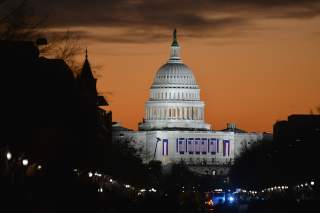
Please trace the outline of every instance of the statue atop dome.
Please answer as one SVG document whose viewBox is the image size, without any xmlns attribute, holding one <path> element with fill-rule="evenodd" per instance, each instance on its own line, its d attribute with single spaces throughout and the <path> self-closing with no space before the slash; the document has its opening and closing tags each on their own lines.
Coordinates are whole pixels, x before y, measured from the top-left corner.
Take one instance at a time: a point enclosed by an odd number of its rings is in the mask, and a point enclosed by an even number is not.
<svg viewBox="0 0 320 213">
<path fill-rule="evenodd" d="M 173 41 L 171 46 L 179 46 L 178 42 L 177 41 L 177 32 L 176 27 L 173 32 Z"/>
<path fill-rule="evenodd" d="M 180 57 L 180 47 L 177 41 L 177 31 L 178 30 L 174 29 L 173 34 L 173 41 L 171 46 L 171 50 L 170 54 L 169 63 L 182 63 L 182 61 Z"/>
</svg>

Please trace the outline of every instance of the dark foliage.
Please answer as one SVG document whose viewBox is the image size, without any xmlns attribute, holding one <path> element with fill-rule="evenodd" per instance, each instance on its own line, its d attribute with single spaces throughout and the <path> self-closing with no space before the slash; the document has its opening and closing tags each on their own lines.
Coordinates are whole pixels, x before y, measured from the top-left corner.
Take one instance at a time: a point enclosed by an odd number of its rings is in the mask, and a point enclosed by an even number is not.
<svg viewBox="0 0 320 213">
<path fill-rule="evenodd" d="M 273 143 L 263 141 L 256 144 L 244 151 L 242 155 L 236 160 L 231 171 L 231 177 L 234 184 L 247 187 L 266 186 L 270 186 L 278 184 L 283 184 L 292 185 L 307 181 L 320 179 L 320 172 L 315 163 L 319 161 L 320 135 L 320 115 L 290 115 L 288 121 L 280 121 L 275 124 L 274 135 L 275 139 Z"/>
</svg>

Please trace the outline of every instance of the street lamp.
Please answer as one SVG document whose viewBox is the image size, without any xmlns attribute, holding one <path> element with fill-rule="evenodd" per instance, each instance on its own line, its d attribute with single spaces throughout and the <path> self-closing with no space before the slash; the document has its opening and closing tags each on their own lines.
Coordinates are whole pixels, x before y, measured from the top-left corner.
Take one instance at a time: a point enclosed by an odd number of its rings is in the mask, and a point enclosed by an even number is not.
<svg viewBox="0 0 320 213">
<path fill-rule="evenodd" d="M 12 154 L 9 152 L 8 151 L 6 155 L 7 159 L 7 160 L 11 160 L 12 158 Z"/>
<path fill-rule="evenodd" d="M 158 142 L 162 140 L 161 139 L 157 137 L 156 140 L 156 144 L 154 152 L 153 161 L 155 158 L 157 147 Z"/>
<path fill-rule="evenodd" d="M 28 166 L 28 162 L 29 164 L 28 159 L 23 159 L 22 162 L 23 166 Z"/>
<path fill-rule="evenodd" d="M 92 172 L 89 172 L 88 175 L 90 178 L 94 175 L 93 174 Z"/>
</svg>

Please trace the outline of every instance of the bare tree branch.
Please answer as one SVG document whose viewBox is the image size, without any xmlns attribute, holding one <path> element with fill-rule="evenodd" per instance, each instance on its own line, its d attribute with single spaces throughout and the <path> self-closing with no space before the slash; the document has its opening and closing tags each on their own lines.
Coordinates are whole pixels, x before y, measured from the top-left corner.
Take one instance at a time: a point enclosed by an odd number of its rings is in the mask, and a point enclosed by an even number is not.
<svg viewBox="0 0 320 213">
<path fill-rule="evenodd" d="M 80 65 L 76 60 L 76 56 L 80 54 L 83 48 L 82 47 L 79 36 L 72 32 L 68 30 L 67 31 L 61 34 L 51 34 L 50 41 L 50 43 L 46 46 L 40 49 L 42 55 L 44 55 L 50 57 L 62 59 L 66 62 L 75 73 L 78 73 L 80 69 Z"/>
<path fill-rule="evenodd" d="M 44 28 L 44 24 L 48 18 L 35 15 L 31 5 L 28 0 L 22 0 L 22 2 L 16 7 L 10 10 L 5 16 L 0 19 L 0 39 L 5 40 L 29 40 L 34 38 L 38 36 L 39 37 L 41 33 Z"/>
<path fill-rule="evenodd" d="M 68 30 L 66 32 L 58 33 L 53 33 L 46 29 L 45 24 L 47 21 L 47 17 L 39 16 L 34 13 L 32 5 L 29 0 L 23 0 L 15 7 L 10 9 L 0 20 L 0 40 L 30 40 L 35 41 L 39 38 L 43 37 L 42 35 L 46 34 L 46 37 L 49 38 L 50 42 L 48 45 L 40 47 L 40 51 L 42 55 L 50 57 L 62 59 L 69 65 L 72 70 L 76 73 L 80 70 L 80 64 L 75 60 L 76 56 L 80 53 L 82 48 L 80 44 L 80 38 L 74 33 Z"/>
</svg>

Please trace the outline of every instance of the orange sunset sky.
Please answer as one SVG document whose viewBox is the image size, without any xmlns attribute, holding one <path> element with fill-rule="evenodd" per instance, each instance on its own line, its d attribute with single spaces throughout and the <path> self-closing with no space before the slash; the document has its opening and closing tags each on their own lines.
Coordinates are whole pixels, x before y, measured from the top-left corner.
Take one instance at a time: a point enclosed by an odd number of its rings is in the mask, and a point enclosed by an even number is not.
<svg viewBox="0 0 320 213">
<path fill-rule="evenodd" d="M 178 29 L 178 39 L 181 49 L 183 62 L 192 69 L 201 90 L 201 98 L 205 103 L 205 117 L 207 122 L 212 124 L 213 129 L 223 129 L 227 122 L 235 122 L 239 128 L 249 131 L 272 131 L 273 124 L 278 120 L 285 119 L 291 114 L 316 112 L 316 107 L 320 105 L 320 0 L 232 0 L 224 1 L 202 0 L 94 0 L 90 1 L 80 0 L 61 1 L 33 0 L 36 10 L 49 14 L 49 29 L 57 33 L 68 30 L 79 34 L 84 47 L 88 48 L 90 64 L 94 67 L 100 67 L 94 71 L 98 80 L 98 90 L 108 98 L 113 115 L 113 120 L 120 122 L 126 127 L 136 129 L 144 114 L 144 102 L 148 99 L 150 87 L 157 69 L 168 60 L 173 27 Z"/>
<path fill-rule="evenodd" d="M 185 36 L 184 28 L 178 29 L 179 42 L 181 47 L 183 60 L 193 71 L 200 86 L 202 99 L 206 104 L 206 120 L 213 125 L 214 129 L 223 129 L 227 122 L 235 122 L 241 128 L 252 131 L 272 131 L 272 125 L 276 120 L 285 119 L 289 114 L 298 113 L 308 113 L 320 103 L 320 62 L 319 57 L 320 37 L 315 34 L 314 29 L 320 24 L 320 19 L 306 21 L 262 21 L 258 24 L 262 29 L 245 36 L 237 38 L 189 38 Z M 103 66 L 98 72 L 98 87 L 100 91 L 106 94 L 110 102 L 110 108 L 113 112 L 113 119 L 120 122 L 125 126 L 136 129 L 138 122 L 142 120 L 144 109 L 144 103 L 148 98 L 150 87 L 157 69 L 168 59 L 169 50 L 171 39 L 171 31 L 167 30 L 167 39 L 163 41 L 140 44 L 115 43 L 88 42 L 90 61 L 94 64 Z M 100 29 L 92 29 L 98 33 Z"/>
</svg>

